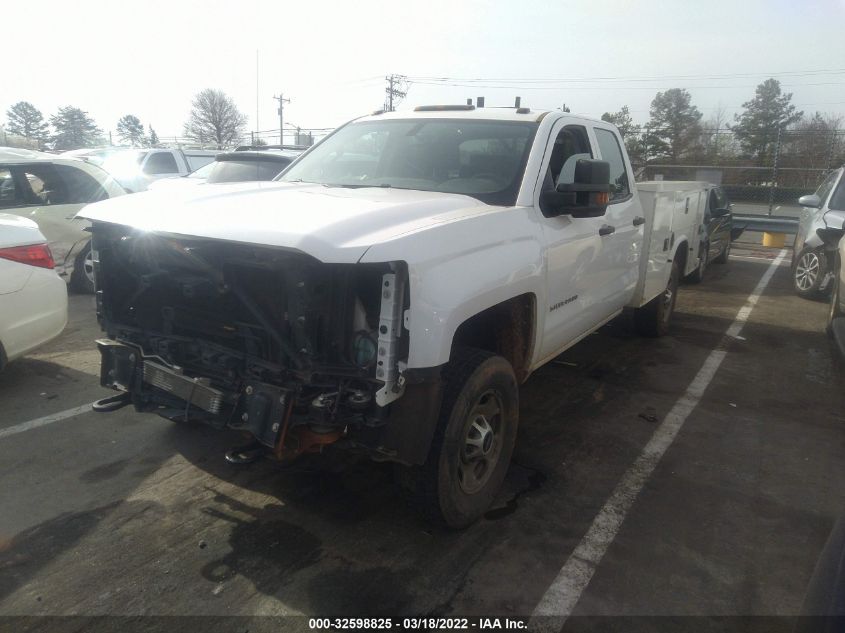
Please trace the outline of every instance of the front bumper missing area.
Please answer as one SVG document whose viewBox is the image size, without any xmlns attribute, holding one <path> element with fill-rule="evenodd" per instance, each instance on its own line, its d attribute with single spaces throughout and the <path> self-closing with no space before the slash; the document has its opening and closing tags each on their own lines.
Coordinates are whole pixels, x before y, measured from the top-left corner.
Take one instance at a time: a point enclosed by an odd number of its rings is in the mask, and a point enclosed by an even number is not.
<svg viewBox="0 0 845 633">
<path fill-rule="evenodd" d="M 212 386 L 207 378 L 187 376 L 180 368 L 168 364 L 158 356 L 145 356 L 139 347 L 108 339 L 101 339 L 96 342 L 101 355 L 100 382 L 102 386 L 129 394 L 131 401 L 139 411 L 152 411 L 172 419 L 198 419 L 218 428 L 227 427 L 250 432 L 265 446 L 278 449 L 290 414 L 293 395 L 289 390 L 255 381 L 244 383 L 241 393 L 223 391 Z"/>
</svg>

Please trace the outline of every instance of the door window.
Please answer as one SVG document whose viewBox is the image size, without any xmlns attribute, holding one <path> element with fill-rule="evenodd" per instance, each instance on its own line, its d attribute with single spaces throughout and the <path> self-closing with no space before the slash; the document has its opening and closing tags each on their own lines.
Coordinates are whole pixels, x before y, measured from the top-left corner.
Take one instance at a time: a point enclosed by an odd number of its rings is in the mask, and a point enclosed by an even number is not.
<svg viewBox="0 0 845 633">
<path fill-rule="evenodd" d="M 595 128 L 596 139 L 601 153 L 602 159 L 610 164 L 610 202 L 627 197 L 630 193 L 629 181 L 622 151 L 617 138 L 613 132 L 600 128 Z"/>
<path fill-rule="evenodd" d="M 151 175 L 156 175 L 178 173 L 178 169 L 174 156 L 168 152 L 157 152 L 150 155 L 146 163 L 143 168 L 144 172 Z"/>
<path fill-rule="evenodd" d="M 17 191 L 10 169 L 0 169 L 0 208 L 5 208 L 21 206 L 23 202 Z"/>
</svg>

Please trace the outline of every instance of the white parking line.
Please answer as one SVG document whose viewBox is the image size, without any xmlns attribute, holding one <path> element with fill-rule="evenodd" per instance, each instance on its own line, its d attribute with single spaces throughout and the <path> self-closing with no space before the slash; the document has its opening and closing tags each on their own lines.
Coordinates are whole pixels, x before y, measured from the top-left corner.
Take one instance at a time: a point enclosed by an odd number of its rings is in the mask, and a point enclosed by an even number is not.
<svg viewBox="0 0 845 633">
<path fill-rule="evenodd" d="M 0 439 L 50 424 L 88 412 L 92 410 L 92 403 L 87 404 L 25 422 L 6 428 L 0 430 Z"/>
<path fill-rule="evenodd" d="M 608 548 L 616 536 L 628 512 L 659 461 L 673 441 L 689 415 L 695 408 L 725 357 L 728 340 L 737 337 L 774 273 L 788 252 L 784 248 L 771 263 L 727 330 L 720 344 L 711 352 L 685 392 L 674 405 L 641 453 L 620 481 L 580 542 L 534 609 L 533 617 L 539 618 L 532 629 L 559 631 L 582 595 Z"/>
</svg>

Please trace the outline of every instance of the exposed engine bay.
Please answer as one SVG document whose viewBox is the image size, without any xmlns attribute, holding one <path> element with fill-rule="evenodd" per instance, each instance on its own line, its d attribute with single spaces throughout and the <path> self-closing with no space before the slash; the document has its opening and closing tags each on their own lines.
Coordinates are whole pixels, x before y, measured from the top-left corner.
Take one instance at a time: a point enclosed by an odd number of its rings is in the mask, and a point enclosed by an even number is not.
<svg viewBox="0 0 845 633">
<path fill-rule="evenodd" d="M 106 223 L 95 223 L 93 233 L 98 321 L 109 338 L 98 342 L 102 357 L 101 384 L 122 392 L 138 411 L 153 412 L 175 421 L 201 421 L 217 427 L 245 430 L 278 458 L 290 457 L 340 440 L 390 459 L 414 462 L 420 459 L 403 457 L 401 448 L 390 447 L 389 419 L 403 398 L 407 379 L 402 371 L 408 352 L 408 333 L 403 325 L 408 307 L 407 270 L 402 262 L 378 264 L 325 264 L 301 252 L 234 242 L 157 234 Z M 439 394 L 439 377 L 431 382 L 432 391 L 412 400 L 427 402 L 418 414 L 429 416 Z"/>
</svg>

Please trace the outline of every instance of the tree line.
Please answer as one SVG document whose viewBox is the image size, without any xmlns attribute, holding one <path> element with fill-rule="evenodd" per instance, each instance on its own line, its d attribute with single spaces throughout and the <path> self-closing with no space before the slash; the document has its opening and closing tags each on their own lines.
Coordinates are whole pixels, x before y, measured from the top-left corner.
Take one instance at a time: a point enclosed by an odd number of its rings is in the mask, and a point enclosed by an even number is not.
<svg viewBox="0 0 845 633">
<path fill-rule="evenodd" d="M 95 147 L 107 144 L 107 140 L 103 131 L 86 111 L 74 106 L 60 107 L 57 113 L 45 120 L 43 113 L 30 102 L 20 100 L 7 110 L 6 132 L 33 141 L 42 149 L 67 150 Z M 204 89 L 193 98 L 188 119 L 183 128 L 185 136 L 203 144 L 214 144 L 221 149 L 240 140 L 248 118 L 239 111 L 234 101 L 222 91 L 214 89 Z M 138 116 L 127 114 L 118 120 L 115 131 L 119 140 L 134 147 L 156 147 L 161 140 L 151 124 L 145 128 Z"/>
<path fill-rule="evenodd" d="M 842 123 L 842 117 L 817 112 L 807 117 L 791 103 L 793 93 L 784 93 L 778 80 L 771 78 L 759 84 L 752 99 L 742 104 L 743 111 L 735 115 L 732 123 L 728 121 L 724 108 L 718 108 L 706 122 L 686 89 L 676 88 L 657 93 L 650 106 L 650 119 L 644 126 L 635 124 L 626 105 L 616 112 L 605 112 L 601 118 L 616 125 L 623 137 L 632 162 L 638 164 L 646 162 L 673 163 L 731 158 L 747 159 L 760 166 L 771 165 L 779 143 L 788 147 L 790 154 L 803 157 L 819 166 L 826 162 L 844 160 L 842 142 L 836 134 Z"/>
</svg>

